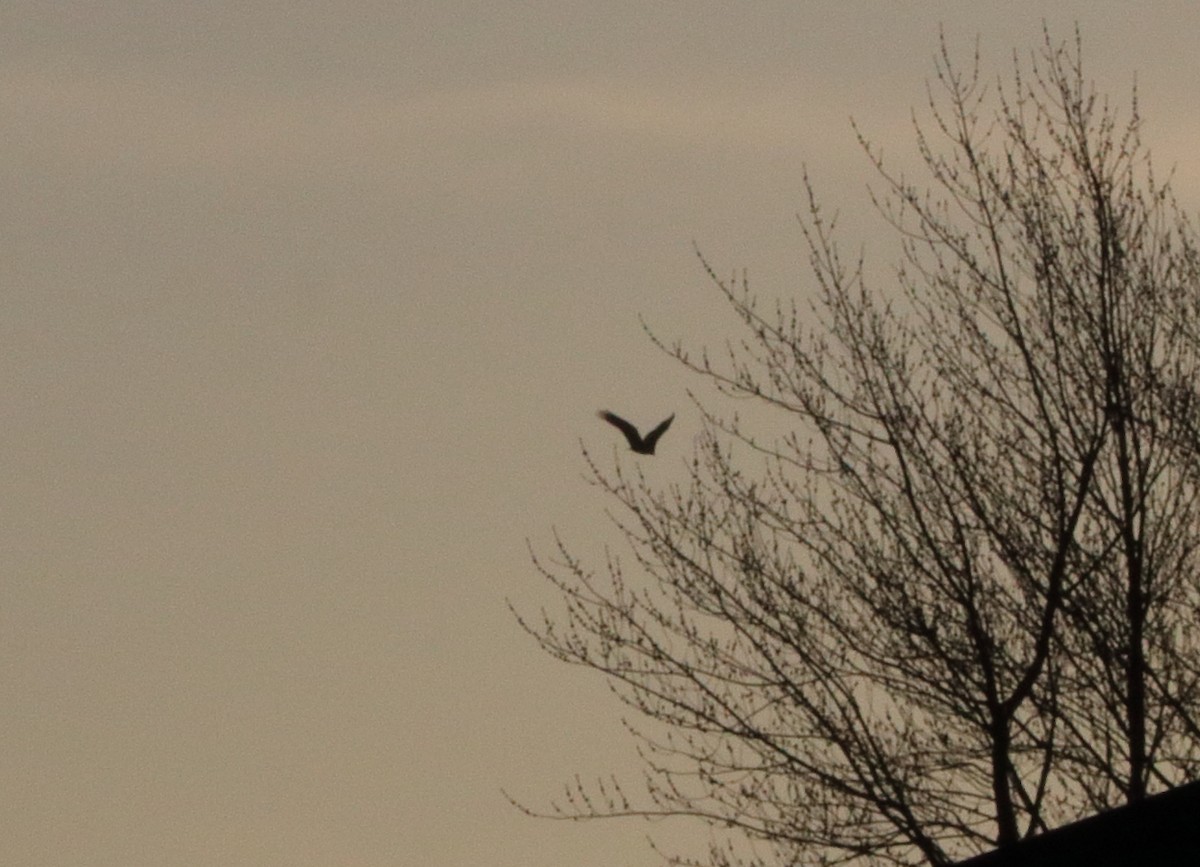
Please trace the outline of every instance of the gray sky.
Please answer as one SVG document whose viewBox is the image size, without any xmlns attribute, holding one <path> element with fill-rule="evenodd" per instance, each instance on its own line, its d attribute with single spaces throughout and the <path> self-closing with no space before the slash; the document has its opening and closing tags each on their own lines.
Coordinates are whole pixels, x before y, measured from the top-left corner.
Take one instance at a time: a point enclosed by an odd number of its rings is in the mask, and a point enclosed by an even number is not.
<svg viewBox="0 0 1200 867">
<path fill-rule="evenodd" d="M 707 832 L 685 823 L 559 823 L 526 819 L 506 804 L 500 788 L 542 805 L 573 775 L 637 774 L 618 705 L 595 675 L 553 664 L 515 626 L 504 599 L 530 611 L 556 602 L 529 564 L 524 539 L 546 548 L 554 524 L 587 556 L 616 541 L 599 494 L 581 481 L 580 439 L 609 462 L 616 433 L 593 417 L 603 405 L 645 425 L 681 413 L 646 470 L 656 483 L 680 478 L 698 423 L 683 390 L 696 384 L 647 343 L 638 314 L 666 337 L 713 344 L 732 329 L 691 252 L 694 240 L 723 273 L 744 265 L 766 295 L 809 292 L 795 213 L 802 208 L 801 165 L 878 261 L 892 258 L 896 243 L 869 220 L 868 169 L 847 123 L 850 115 L 901 164 L 911 158 L 910 106 L 922 106 L 939 24 L 964 61 L 980 34 L 987 69 L 1003 72 L 1010 50 L 1036 47 L 1043 17 L 1062 38 L 1080 20 L 1089 74 L 1120 103 L 1137 75 L 1147 143 L 1189 209 L 1200 204 L 1198 84 L 1200 6 L 1189 2 L 930 3 L 872 2 L 639 3 L 547 2 L 10 2 L 0 9 L 0 413 L 0 802 L 0 863 L 42 867 L 494 865 L 498 867 L 646 867 L 660 862 L 643 842 L 646 832 L 703 844 Z"/>
</svg>

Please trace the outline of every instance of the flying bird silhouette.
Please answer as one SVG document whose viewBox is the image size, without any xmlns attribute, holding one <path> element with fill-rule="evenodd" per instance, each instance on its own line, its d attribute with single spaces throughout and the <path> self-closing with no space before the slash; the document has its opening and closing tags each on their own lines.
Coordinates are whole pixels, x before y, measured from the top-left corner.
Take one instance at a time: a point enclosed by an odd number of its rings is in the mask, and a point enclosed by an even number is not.
<svg viewBox="0 0 1200 867">
<path fill-rule="evenodd" d="M 636 453 L 650 455 L 654 454 L 656 443 L 669 427 L 674 419 L 674 413 L 643 437 L 639 433 L 635 426 L 610 411 L 599 411 L 598 416 L 619 429 L 625 436 L 631 449 Z"/>
</svg>

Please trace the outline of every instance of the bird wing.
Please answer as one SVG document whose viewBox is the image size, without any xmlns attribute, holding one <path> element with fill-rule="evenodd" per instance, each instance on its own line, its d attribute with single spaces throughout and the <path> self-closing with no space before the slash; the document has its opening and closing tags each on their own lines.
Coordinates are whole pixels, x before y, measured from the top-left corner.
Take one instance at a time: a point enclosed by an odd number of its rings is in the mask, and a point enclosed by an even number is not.
<svg viewBox="0 0 1200 867">
<path fill-rule="evenodd" d="M 609 411 L 599 411 L 597 416 L 621 430 L 632 448 L 636 448 L 642 445 L 642 439 L 636 428 L 630 423 L 620 417 Z"/>
<path fill-rule="evenodd" d="M 653 448 L 658 439 L 661 437 L 670 426 L 675 416 L 674 412 L 673 414 L 647 434 L 645 438 L 645 445 L 649 448 Z"/>
</svg>

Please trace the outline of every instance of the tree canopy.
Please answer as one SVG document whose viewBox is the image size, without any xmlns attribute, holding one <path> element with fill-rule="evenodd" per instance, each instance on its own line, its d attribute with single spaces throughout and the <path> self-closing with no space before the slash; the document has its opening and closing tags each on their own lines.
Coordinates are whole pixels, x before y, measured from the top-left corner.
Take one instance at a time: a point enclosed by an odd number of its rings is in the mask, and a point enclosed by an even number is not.
<svg viewBox="0 0 1200 867">
<path fill-rule="evenodd" d="M 1200 364 L 1200 265 L 1192 226 L 1154 170 L 1141 139 L 1136 93 L 1124 113 L 1111 108 L 1084 76 L 1080 39 L 1058 44 L 1049 36 L 1001 82 L 984 81 L 977 56 L 963 69 L 941 44 L 926 120 L 913 122 L 924 178 L 894 174 L 865 136 L 859 139 L 881 185 L 875 203 L 901 240 L 903 256 L 888 278 L 870 277 L 861 257 L 847 259 L 811 185 L 802 224 L 811 266 L 812 298 L 766 302 L 701 261 L 739 325 L 722 359 L 651 335 L 665 351 L 730 396 L 753 399 L 786 424 L 786 436 L 764 437 L 714 399 L 697 404 L 705 425 L 684 481 L 659 490 L 625 467 L 585 458 L 631 548 L 633 568 L 614 555 L 597 569 L 562 544 L 534 560 L 565 602 L 563 611 L 519 621 L 556 658 L 603 672 L 636 715 L 629 724 L 642 743 L 644 780 L 570 785 L 559 816 L 692 815 L 758 840 L 754 856 L 735 842 L 713 844 L 707 864 L 946 864 L 1200 776 L 1200 582 L 1198 578 L 1200 443 L 1196 393 Z"/>
</svg>

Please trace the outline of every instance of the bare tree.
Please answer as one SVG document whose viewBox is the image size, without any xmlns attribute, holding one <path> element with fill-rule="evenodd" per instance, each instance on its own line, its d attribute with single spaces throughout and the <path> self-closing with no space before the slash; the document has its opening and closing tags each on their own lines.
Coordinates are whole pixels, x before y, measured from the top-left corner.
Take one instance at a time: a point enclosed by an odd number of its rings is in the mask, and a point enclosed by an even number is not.
<svg viewBox="0 0 1200 867">
<path fill-rule="evenodd" d="M 1194 315 L 1200 307 L 1200 267 L 1190 226 L 1154 173 L 1140 139 L 1136 99 L 1122 122 L 1082 75 L 1080 42 L 1058 45 L 1049 37 L 1005 86 L 984 87 L 977 57 L 967 73 L 955 67 L 942 43 L 929 122 L 915 126 L 927 178 L 921 186 L 893 173 L 860 135 L 885 189 L 875 202 L 902 239 L 904 254 L 892 284 L 872 287 L 860 260 L 847 262 L 811 189 L 804 227 L 818 298 L 811 306 L 778 303 L 765 312 L 746 284 L 710 276 L 744 327 L 721 364 L 675 345 L 659 345 L 730 395 L 752 398 L 781 415 L 791 432 L 776 441 L 709 409 L 688 482 L 661 492 L 620 467 L 606 471 L 585 453 L 594 479 L 619 505 L 614 514 L 633 551 L 635 571 L 615 558 L 593 571 L 560 543 L 555 558 L 534 560 L 566 600 L 565 614 L 520 622 L 557 658 L 604 672 L 642 721 L 631 724 L 645 746 L 644 792 L 623 784 L 573 785 L 556 809 L 563 816 L 690 815 L 745 832 L 782 864 L 879 863 L 941 865 L 1200 775 L 1200 584 L 1195 573 L 1200 530 L 1194 390 L 1200 363 Z M 733 845 L 713 844 L 709 864 L 767 863 Z"/>
</svg>

